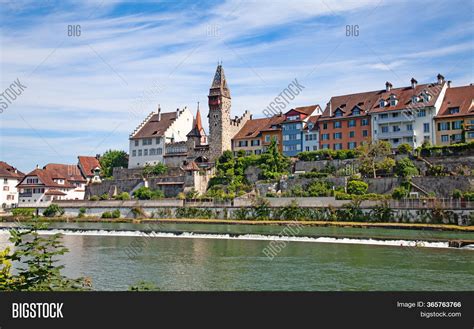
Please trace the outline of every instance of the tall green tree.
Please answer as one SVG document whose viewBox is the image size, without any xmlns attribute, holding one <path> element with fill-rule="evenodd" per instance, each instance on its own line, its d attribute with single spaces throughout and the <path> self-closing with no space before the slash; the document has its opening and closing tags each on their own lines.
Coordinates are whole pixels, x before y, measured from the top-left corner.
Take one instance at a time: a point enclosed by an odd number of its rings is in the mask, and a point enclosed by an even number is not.
<svg viewBox="0 0 474 329">
<path fill-rule="evenodd" d="M 112 177 L 113 173 L 113 167 L 121 167 L 128 168 L 128 155 L 125 151 L 119 150 L 108 150 L 99 159 L 102 170 L 103 176 L 108 177 Z"/>
<path fill-rule="evenodd" d="M 290 159 L 282 154 L 278 149 L 276 138 L 272 138 L 271 142 L 266 151 L 262 154 L 259 163 L 259 167 L 263 170 L 262 174 L 265 179 L 270 179 L 279 178 L 283 174 L 288 172 L 290 165 Z"/>
<path fill-rule="evenodd" d="M 372 177 L 375 178 L 377 177 L 378 162 L 387 156 L 391 154 L 391 144 L 385 141 L 375 141 L 377 142 L 363 143 L 357 149 L 359 154 L 360 168 L 362 172 L 366 173 L 370 172 Z"/>
</svg>

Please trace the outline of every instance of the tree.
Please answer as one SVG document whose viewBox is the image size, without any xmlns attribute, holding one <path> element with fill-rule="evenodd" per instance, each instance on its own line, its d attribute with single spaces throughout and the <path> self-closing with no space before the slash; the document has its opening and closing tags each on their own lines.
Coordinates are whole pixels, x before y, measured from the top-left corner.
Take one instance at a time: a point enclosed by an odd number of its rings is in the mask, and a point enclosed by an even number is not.
<svg viewBox="0 0 474 329">
<path fill-rule="evenodd" d="M 400 199 L 405 198 L 407 197 L 409 192 L 405 187 L 401 186 L 399 187 L 394 189 L 394 190 L 392 193 L 392 198 L 396 199 Z"/>
<path fill-rule="evenodd" d="M 64 213 L 65 212 L 63 208 L 56 204 L 50 204 L 43 212 L 43 216 L 48 217 L 62 216 Z"/>
<path fill-rule="evenodd" d="M 404 144 L 400 144 L 397 149 L 400 154 L 409 154 L 413 152 L 413 147 L 411 145 L 407 143 L 402 143 Z"/>
<path fill-rule="evenodd" d="M 395 166 L 395 173 L 400 177 L 410 177 L 415 176 L 419 174 L 418 170 L 411 160 L 408 158 L 404 158 L 399 160 L 398 160 Z"/>
<path fill-rule="evenodd" d="M 375 141 L 377 142 L 366 143 L 362 143 L 357 149 L 359 154 L 360 164 L 360 170 L 366 173 L 371 173 L 372 177 L 375 178 L 377 177 L 377 164 L 381 158 L 383 158 L 391 154 L 391 144 L 385 141 Z"/>
<path fill-rule="evenodd" d="M 104 177 L 112 177 L 113 173 L 113 167 L 122 167 L 126 168 L 128 165 L 128 156 L 125 151 L 117 150 L 108 150 L 101 156 L 99 160 L 101 167 L 102 173 Z"/>
<path fill-rule="evenodd" d="M 14 247 L 11 255 L 9 247 L 0 252 L 0 264 L 2 267 L 0 270 L 0 286 L 1 290 L 14 291 L 53 291 L 84 290 L 90 287 L 90 281 L 84 278 L 72 279 L 68 278 L 61 274 L 61 270 L 64 269 L 64 265 L 57 265 L 57 257 L 67 253 L 68 249 L 64 247 L 60 240 L 62 235 L 56 234 L 49 236 L 40 236 L 37 230 L 46 228 L 46 226 L 36 223 L 23 230 L 11 229 L 9 241 L 13 243 Z M 18 262 L 19 264 L 16 274 L 11 274 L 10 269 L 13 262 Z M 26 264 L 26 268 L 21 266 Z"/>
<path fill-rule="evenodd" d="M 168 168 L 167 167 L 166 165 L 162 163 L 155 164 L 157 165 L 152 166 L 148 164 L 144 167 L 143 172 L 143 176 L 146 178 L 152 176 L 156 176 L 161 175 L 166 173 Z"/>
<path fill-rule="evenodd" d="M 362 181 L 353 180 L 347 183 L 347 193 L 351 194 L 360 195 L 366 194 L 366 193 L 368 189 L 368 184 Z"/>
<path fill-rule="evenodd" d="M 133 194 L 134 198 L 138 198 L 140 200 L 144 200 L 159 199 L 164 197 L 164 192 L 158 189 L 156 190 L 151 190 L 150 188 L 143 186 L 133 192 Z"/>
<path fill-rule="evenodd" d="M 259 166 L 262 170 L 262 176 L 266 179 L 272 179 L 279 178 L 280 176 L 288 171 L 290 163 L 290 159 L 279 152 L 276 139 L 272 138 L 271 142 L 266 151 L 261 155 L 260 160 Z"/>
</svg>

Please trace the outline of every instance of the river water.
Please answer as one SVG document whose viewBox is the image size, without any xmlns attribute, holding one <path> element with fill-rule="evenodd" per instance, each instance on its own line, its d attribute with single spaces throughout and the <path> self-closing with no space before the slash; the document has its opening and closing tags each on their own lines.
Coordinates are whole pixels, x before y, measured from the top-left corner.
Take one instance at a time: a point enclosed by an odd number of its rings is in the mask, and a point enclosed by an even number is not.
<svg viewBox="0 0 474 329">
<path fill-rule="evenodd" d="M 474 239 L 474 233 L 405 230 L 373 228 L 311 227 L 295 228 L 282 234 L 284 227 L 258 225 L 164 224 L 94 223 L 56 223 L 50 225 L 51 233 L 62 232 L 64 243 L 71 251 L 60 260 L 67 267 L 63 273 L 71 277 L 87 276 L 92 279 L 94 290 L 126 290 L 131 285 L 139 281 L 152 282 L 162 290 L 314 290 L 319 291 L 340 290 L 474 290 L 474 250 L 448 248 L 447 243 L 436 241 L 446 239 Z M 278 247 L 280 251 L 267 258 L 264 252 L 276 235 L 280 235 Z M 0 249 L 8 245 L 8 223 L 1 223 L 0 238 Z M 140 245 L 134 251 L 130 254 L 130 245 Z M 146 235 L 138 230 L 155 231 Z"/>
</svg>

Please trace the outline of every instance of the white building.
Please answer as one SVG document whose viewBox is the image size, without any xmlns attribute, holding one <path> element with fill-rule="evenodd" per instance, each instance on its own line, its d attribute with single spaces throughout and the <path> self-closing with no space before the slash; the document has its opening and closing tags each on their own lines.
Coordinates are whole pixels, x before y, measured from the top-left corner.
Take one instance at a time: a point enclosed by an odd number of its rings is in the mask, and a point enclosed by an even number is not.
<svg viewBox="0 0 474 329">
<path fill-rule="evenodd" d="M 86 181 L 77 165 L 57 164 L 48 164 L 41 169 L 37 168 L 31 172 L 25 175 L 17 186 L 19 193 L 19 206 L 32 206 L 44 204 L 48 204 L 52 201 L 57 200 L 84 200 Z"/>
<path fill-rule="evenodd" d="M 184 109 L 178 109 L 174 112 L 161 113 L 160 107 L 157 112 L 151 112 L 148 116 L 135 130 L 130 136 L 129 151 L 129 163 L 128 168 L 136 168 L 143 167 L 148 164 L 152 165 L 160 163 L 164 163 L 164 157 L 166 150 L 166 144 L 171 143 L 185 141 L 187 140 L 186 135 L 192 130 L 194 118 L 190 110 L 185 107 Z"/>
<path fill-rule="evenodd" d="M 309 117 L 303 129 L 303 151 L 315 151 L 319 150 L 319 129 L 317 121 L 320 116 L 321 115 L 315 115 L 317 116 L 313 116 Z"/>
<path fill-rule="evenodd" d="M 391 84 L 387 81 L 385 91 L 379 92 L 377 101 L 369 112 L 371 116 L 372 140 L 382 140 L 390 142 L 394 149 L 401 144 L 407 143 L 416 148 L 422 145 L 425 141 L 435 145 L 436 141 L 436 129 L 434 123 L 434 118 L 437 114 L 440 108 L 447 88 L 447 84 L 442 75 L 438 75 L 438 79 L 437 83 L 426 84 L 418 85 L 416 80 L 412 78 L 410 87 L 392 88 Z"/>
<path fill-rule="evenodd" d="M 18 203 L 18 194 L 17 185 L 24 176 L 24 174 L 19 171 L 5 162 L 0 161 L 0 185 L 1 183 L 0 192 L 0 204 L 1 208 L 8 208 L 15 207 Z"/>
</svg>

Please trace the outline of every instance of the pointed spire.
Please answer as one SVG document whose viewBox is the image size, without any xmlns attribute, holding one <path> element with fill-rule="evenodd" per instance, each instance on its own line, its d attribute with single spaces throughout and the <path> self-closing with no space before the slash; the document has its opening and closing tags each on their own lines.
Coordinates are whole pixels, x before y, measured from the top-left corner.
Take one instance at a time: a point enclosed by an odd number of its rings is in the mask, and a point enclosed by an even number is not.
<svg viewBox="0 0 474 329">
<path fill-rule="evenodd" d="M 198 106 L 196 116 L 195 128 L 200 132 L 203 130 L 201 118 L 199 106 L 199 102 L 198 101 Z"/>
<path fill-rule="evenodd" d="M 196 117 L 194 121 L 195 122 L 194 125 L 193 129 L 187 134 L 187 137 L 201 137 L 205 135 L 204 129 L 203 128 L 202 123 L 199 106 L 199 101 L 196 114 Z"/>
<path fill-rule="evenodd" d="M 217 67 L 216 71 L 210 90 L 210 95 L 221 95 L 230 98 L 230 91 L 227 85 L 227 82 L 225 77 L 224 70 L 222 66 L 222 61 Z"/>
</svg>

